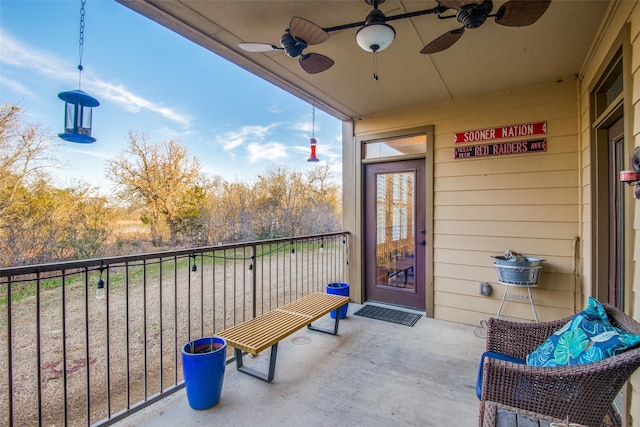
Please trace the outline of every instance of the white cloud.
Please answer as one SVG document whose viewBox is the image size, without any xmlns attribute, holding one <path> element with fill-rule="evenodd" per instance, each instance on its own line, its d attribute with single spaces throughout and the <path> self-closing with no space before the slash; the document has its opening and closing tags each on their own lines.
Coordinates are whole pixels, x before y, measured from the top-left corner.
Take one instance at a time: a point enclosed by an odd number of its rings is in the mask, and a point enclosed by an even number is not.
<svg viewBox="0 0 640 427">
<path fill-rule="evenodd" d="M 298 122 L 294 123 L 293 128 L 295 130 L 304 132 L 309 134 L 310 135 L 314 129 L 313 128 L 313 124 L 310 122 Z M 315 130 L 319 130 L 317 128 L 317 126 Z"/>
<path fill-rule="evenodd" d="M 79 149 L 74 149 L 72 148 L 67 150 L 68 153 L 75 153 L 85 155 L 91 157 L 108 160 L 112 158 L 113 156 L 112 154 L 104 152 L 98 151 L 87 150 Z"/>
<path fill-rule="evenodd" d="M 44 51 L 40 51 L 14 38 L 0 28 L 0 49 L 3 53 L 0 59 L 0 61 L 6 64 L 18 67 L 36 70 L 48 75 L 59 76 L 59 73 L 64 71 L 66 67 L 58 58 Z"/>
<path fill-rule="evenodd" d="M 271 104 L 268 108 L 267 106 L 267 111 L 271 113 L 278 114 L 282 113 L 287 110 L 279 104 Z"/>
<path fill-rule="evenodd" d="M 14 38 L 0 28 L 0 52 L 1 50 L 0 62 L 17 68 L 28 69 L 45 76 L 49 79 L 62 82 L 77 82 L 78 74 L 65 62 L 48 52 L 39 50 Z M 159 114 L 186 127 L 190 126 L 190 118 L 170 108 L 146 99 L 130 91 L 125 87 L 99 78 L 83 75 L 82 85 L 94 96 L 102 101 L 106 100 L 119 105 L 126 110 L 135 112 L 146 110 Z"/>
<path fill-rule="evenodd" d="M 217 142 L 223 146 L 224 151 L 230 151 L 236 148 L 248 144 L 255 144 L 261 142 L 268 136 L 272 129 L 276 128 L 279 125 L 274 123 L 266 126 L 254 125 L 246 125 L 237 130 L 227 132 L 216 138 Z"/>
<path fill-rule="evenodd" d="M 146 110 L 157 113 L 166 118 L 188 127 L 190 123 L 189 117 L 172 109 L 153 102 L 135 94 L 127 89 L 123 86 L 99 79 L 89 79 L 84 81 L 84 85 L 101 99 L 106 99 L 111 102 L 119 105 L 126 110 L 133 112 L 138 112 L 142 110 Z"/>
<path fill-rule="evenodd" d="M 0 75 L 0 86 L 4 86 L 20 95 L 24 96 L 28 96 L 30 97 L 35 95 L 32 91 L 20 83 L 5 76 Z"/>
<path fill-rule="evenodd" d="M 266 143 L 251 143 L 246 147 L 249 154 L 249 163 L 255 163 L 260 160 L 269 160 L 273 161 L 287 157 L 286 148 L 284 144 L 276 142 L 270 142 Z"/>
</svg>

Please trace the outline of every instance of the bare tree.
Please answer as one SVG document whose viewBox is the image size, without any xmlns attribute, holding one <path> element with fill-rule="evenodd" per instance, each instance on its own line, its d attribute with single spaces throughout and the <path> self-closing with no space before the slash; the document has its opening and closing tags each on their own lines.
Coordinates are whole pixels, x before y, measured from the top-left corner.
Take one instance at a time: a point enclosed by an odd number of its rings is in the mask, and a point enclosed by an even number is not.
<svg viewBox="0 0 640 427">
<path fill-rule="evenodd" d="M 265 219 L 263 226 L 272 225 L 269 237 L 280 237 L 324 232 L 337 230 L 340 224 L 339 217 L 340 213 L 338 200 L 339 194 L 339 187 L 332 180 L 330 165 L 320 165 L 304 174 L 298 171 L 290 171 L 282 167 L 276 167 L 270 170 L 269 174 L 259 177 L 255 190 L 259 197 L 258 211 L 267 212 L 270 217 Z M 265 209 L 260 204 L 264 205 L 269 208 Z"/>
<path fill-rule="evenodd" d="M 42 177 L 45 169 L 52 166 L 56 161 L 50 151 L 52 144 L 46 130 L 39 125 L 28 124 L 23 121 L 23 111 L 19 106 L 3 103 L 0 107 L 0 218 L 4 216 L 5 211 L 14 201 L 19 190 Z"/>
<path fill-rule="evenodd" d="M 338 230 L 341 225 L 341 217 L 340 188 L 332 179 L 331 168 L 329 164 L 319 165 L 307 172 L 306 176 L 306 180 L 310 201 L 313 205 L 309 210 L 314 215 L 306 217 L 304 225 L 307 233 L 311 234 L 315 233 Z"/>
<path fill-rule="evenodd" d="M 209 241 L 214 243 L 223 242 L 239 242 L 257 239 L 254 230 L 257 219 L 255 213 L 255 193 L 250 185 L 238 182 L 234 183 L 229 183 L 218 177 L 214 182 L 208 195 L 206 203 L 207 209 L 207 225 Z"/>
<path fill-rule="evenodd" d="M 116 220 L 116 210 L 111 206 L 106 198 L 94 194 L 94 189 L 80 185 L 69 189 L 55 191 L 58 208 L 64 219 L 60 246 L 64 249 L 62 256 L 75 259 L 92 258 L 102 256 L 106 251 L 107 245 L 113 233 L 113 225 Z"/>
<path fill-rule="evenodd" d="M 143 220 L 149 223 L 154 245 L 160 245 L 163 241 L 163 227 L 167 226 L 171 245 L 176 243 L 183 215 L 190 212 L 184 209 L 185 203 L 194 201 L 191 197 L 199 194 L 195 189 L 200 184 L 200 166 L 196 158 L 189 159 L 187 149 L 174 139 L 167 142 L 149 143 L 147 135 L 131 131 L 128 137 L 129 147 L 117 157 L 108 162 L 106 177 L 117 185 L 117 195 L 123 200 L 135 205 L 140 205 L 144 211 Z"/>
<path fill-rule="evenodd" d="M 52 186 L 45 180 L 39 180 L 26 188 L 22 187 L 16 196 L 16 202 L 5 213 L 6 226 L 0 231 L 12 242 L 1 251 L 3 262 L 9 265 L 13 265 L 95 257 L 104 253 L 113 228 L 114 212 L 109 206 L 106 199 L 94 195 L 93 190 L 85 186 L 61 189 Z"/>
<path fill-rule="evenodd" d="M 274 166 L 266 175 L 259 175 L 254 188 L 256 195 L 255 215 L 259 218 L 258 231 L 259 238 L 270 238 L 291 236 L 298 234 L 300 224 L 305 213 L 305 190 L 301 172 L 291 171 L 282 166 Z"/>
</svg>

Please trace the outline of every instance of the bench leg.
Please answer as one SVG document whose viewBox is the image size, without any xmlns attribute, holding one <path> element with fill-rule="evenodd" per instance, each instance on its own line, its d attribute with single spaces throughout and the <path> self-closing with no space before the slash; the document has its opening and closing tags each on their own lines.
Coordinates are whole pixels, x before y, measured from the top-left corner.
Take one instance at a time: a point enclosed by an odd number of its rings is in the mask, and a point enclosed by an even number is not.
<svg viewBox="0 0 640 427">
<path fill-rule="evenodd" d="M 307 325 L 308 329 L 333 335 L 337 335 L 338 333 L 339 321 L 339 312 L 340 308 L 339 308 L 337 309 L 336 310 L 336 315 L 334 327 L 333 331 L 328 329 L 319 328 L 314 326 L 311 324 Z"/>
<path fill-rule="evenodd" d="M 248 367 L 243 365 L 243 355 L 241 349 L 234 348 L 234 350 L 236 361 L 236 366 L 238 371 L 254 377 L 269 383 L 273 380 L 275 372 L 278 342 L 271 347 L 271 352 L 269 364 L 269 370 L 267 374 Z"/>
</svg>

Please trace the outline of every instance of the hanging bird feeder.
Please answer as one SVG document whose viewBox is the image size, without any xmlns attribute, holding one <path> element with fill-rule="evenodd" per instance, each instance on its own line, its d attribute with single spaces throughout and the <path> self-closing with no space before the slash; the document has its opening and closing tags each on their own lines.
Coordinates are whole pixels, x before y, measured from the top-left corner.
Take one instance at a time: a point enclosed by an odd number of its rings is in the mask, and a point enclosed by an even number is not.
<svg viewBox="0 0 640 427">
<path fill-rule="evenodd" d="M 319 160 L 316 156 L 316 144 L 317 142 L 315 138 L 315 104 L 314 102 L 312 109 L 312 136 L 310 139 L 311 156 L 306 160 L 309 162 L 318 162 Z"/>
<path fill-rule="evenodd" d="M 82 58 L 84 39 L 84 28 L 85 6 L 86 0 L 81 0 L 80 37 L 80 59 L 78 67 L 79 73 L 79 89 L 58 93 L 58 97 L 65 102 L 65 132 L 57 135 L 67 141 L 77 143 L 92 143 L 97 140 L 91 136 L 92 126 L 92 108 L 96 107 L 100 105 L 99 101 L 80 89 L 81 84 Z"/>
<path fill-rule="evenodd" d="M 310 140 L 311 155 L 310 156 L 307 160 L 309 162 L 318 162 L 319 160 L 316 156 L 316 140 L 313 136 Z"/>
<path fill-rule="evenodd" d="M 57 96 L 65 102 L 65 132 L 57 135 L 67 141 L 78 143 L 92 143 L 97 140 L 91 136 L 92 120 L 92 108 L 100 105 L 97 99 L 93 98 L 82 90 L 74 90 L 59 93 Z"/>
</svg>

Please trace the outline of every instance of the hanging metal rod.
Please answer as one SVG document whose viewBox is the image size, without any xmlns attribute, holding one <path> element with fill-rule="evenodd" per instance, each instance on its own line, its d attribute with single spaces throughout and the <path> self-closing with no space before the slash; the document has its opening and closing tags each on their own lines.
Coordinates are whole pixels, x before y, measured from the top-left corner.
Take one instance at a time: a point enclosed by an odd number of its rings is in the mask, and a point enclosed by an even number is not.
<svg viewBox="0 0 640 427">
<path fill-rule="evenodd" d="M 412 12 L 386 17 L 385 18 L 385 22 L 409 18 L 425 15 L 432 14 L 439 14 L 449 9 L 445 7 L 440 5 L 437 7 L 420 11 Z M 365 21 L 358 22 L 325 28 L 322 29 L 326 32 L 329 33 L 340 31 L 347 29 L 360 27 L 365 25 Z"/>
</svg>

